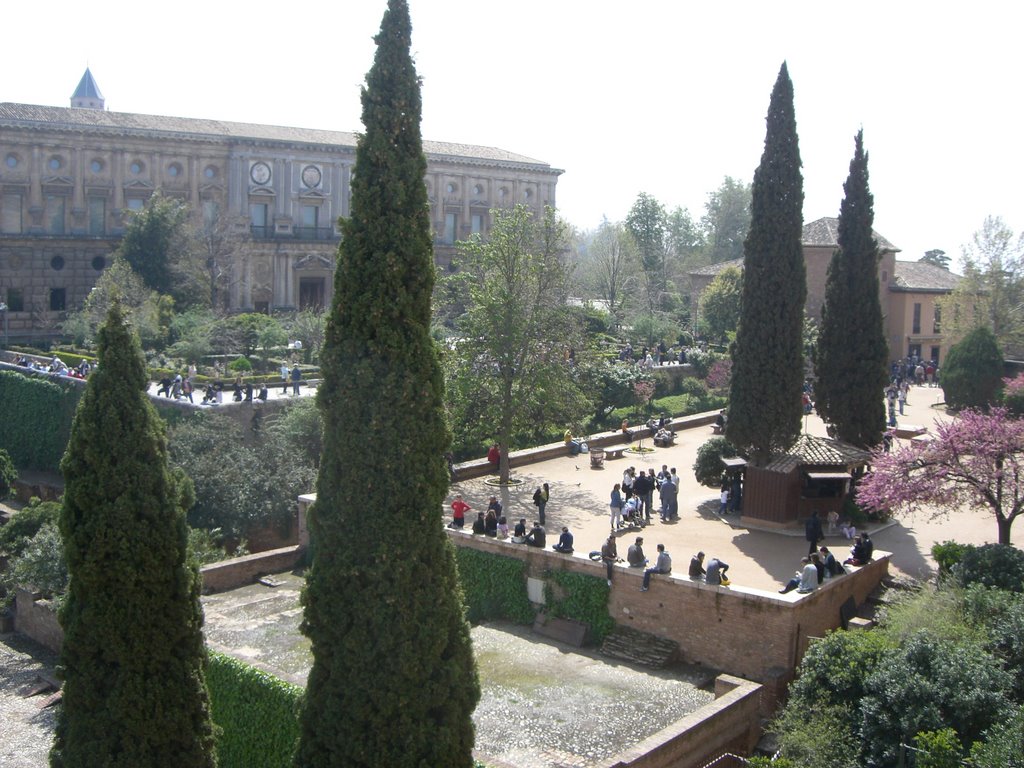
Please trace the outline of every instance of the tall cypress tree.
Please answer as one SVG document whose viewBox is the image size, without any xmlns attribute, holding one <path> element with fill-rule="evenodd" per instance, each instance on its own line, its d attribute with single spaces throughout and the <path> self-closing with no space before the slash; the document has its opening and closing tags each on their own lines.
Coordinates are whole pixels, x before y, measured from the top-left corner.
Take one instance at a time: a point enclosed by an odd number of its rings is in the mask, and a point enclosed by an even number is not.
<svg viewBox="0 0 1024 768">
<path fill-rule="evenodd" d="M 838 226 L 838 248 L 829 264 L 816 362 L 816 405 L 824 420 L 833 425 L 837 438 L 863 448 L 871 448 L 881 441 L 885 417 L 882 392 L 886 382 L 888 349 L 885 337 L 877 271 L 880 256 L 873 232 L 873 199 L 868 182 L 868 155 L 863 149 L 863 130 L 855 136 L 855 151 L 845 185 Z"/>
<path fill-rule="evenodd" d="M 344 222 L 333 302 L 322 357 L 323 382 L 317 395 L 324 419 L 324 442 L 315 503 L 308 518 L 315 554 L 303 594 L 305 634 L 311 639 L 314 662 L 308 681 L 297 766 L 471 766 L 474 734 L 471 716 L 480 694 L 454 558 L 440 519 L 448 478 L 444 455 L 451 441 L 443 413 L 443 380 L 429 331 L 433 262 L 420 126 L 421 110 L 419 82 L 410 53 L 411 29 L 407 0 L 390 0 L 376 39 L 377 51 L 362 94 L 364 131 L 357 146 L 351 217 Z"/>
<path fill-rule="evenodd" d="M 205 680 L 206 653 L 203 641 L 199 575 L 194 560 L 188 556 L 185 512 L 191 497 L 191 484 L 185 476 L 168 468 L 164 425 L 146 395 L 147 379 L 141 349 L 115 301 L 98 336 L 99 366 L 90 378 L 76 415 L 62 467 L 66 489 L 59 521 L 70 577 L 68 594 L 59 618 L 65 631 L 59 670 L 64 679 L 63 698 L 49 763 L 56 768 L 165 766 L 169 768 L 215 766 L 214 739 Z"/>
<path fill-rule="evenodd" d="M 806 291 L 806 275 L 802 246 L 802 207 L 804 197 L 791 81 L 784 62 L 771 94 L 764 151 L 752 185 L 750 228 L 744 244 L 744 270 L 742 312 L 734 346 L 727 435 L 731 443 L 749 452 L 755 464 L 765 463 L 774 452 L 789 448 L 799 435 L 801 420 L 801 389 L 803 377 L 802 325 Z"/>
</svg>

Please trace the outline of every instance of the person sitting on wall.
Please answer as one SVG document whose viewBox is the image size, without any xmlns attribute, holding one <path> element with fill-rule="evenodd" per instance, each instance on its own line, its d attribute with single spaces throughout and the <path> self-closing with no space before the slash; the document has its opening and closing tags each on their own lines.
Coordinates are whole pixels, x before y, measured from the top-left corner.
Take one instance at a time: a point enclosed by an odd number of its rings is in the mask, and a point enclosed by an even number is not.
<svg viewBox="0 0 1024 768">
<path fill-rule="evenodd" d="M 873 552 L 873 546 L 867 534 L 862 532 L 858 537 L 851 550 L 851 557 L 844 561 L 844 565 L 848 564 L 859 567 L 867 564 L 871 559 Z"/>
<path fill-rule="evenodd" d="M 488 509 L 484 522 L 485 526 L 485 535 L 496 538 L 498 529 L 498 517 L 493 509 Z"/>
<path fill-rule="evenodd" d="M 725 575 L 730 566 L 717 558 L 712 558 L 707 565 L 706 574 L 706 582 L 710 585 L 719 585 L 728 586 L 728 580 Z"/>
<path fill-rule="evenodd" d="M 642 546 L 643 542 L 643 537 L 637 537 L 634 544 L 629 547 L 627 551 L 627 560 L 630 567 L 643 567 L 647 565 L 648 561 L 644 554 Z"/>
<path fill-rule="evenodd" d="M 535 521 L 532 529 L 526 537 L 525 542 L 528 546 L 535 547 L 543 549 L 546 544 L 546 533 L 544 528 L 540 525 L 539 521 Z"/>
<path fill-rule="evenodd" d="M 497 537 L 504 540 L 509 538 L 510 530 L 505 516 L 501 516 L 498 520 L 497 531 Z"/>
<path fill-rule="evenodd" d="M 703 564 L 706 554 L 702 551 L 698 551 L 691 559 L 688 571 L 688 576 L 691 580 L 700 581 L 705 578 L 706 572 Z"/>
<path fill-rule="evenodd" d="M 655 567 L 646 569 L 645 572 L 641 591 L 646 592 L 649 588 L 651 575 L 656 574 L 660 574 L 667 575 L 671 573 L 671 557 L 661 542 L 657 546 L 658 554 Z"/>
<path fill-rule="evenodd" d="M 520 544 L 525 543 L 527 535 L 526 520 L 525 518 L 521 518 L 519 522 L 515 526 L 513 530 L 512 542 Z"/>
<path fill-rule="evenodd" d="M 475 535 L 484 535 L 486 531 L 486 525 L 484 516 L 484 512 L 478 512 L 478 516 L 476 520 L 474 520 L 472 527 L 472 533 Z"/>
<path fill-rule="evenodd" d="M 571 554 L 573 550 L 574 539 L 572 534 L 567 527 L 563 526 L 558 542 L 553 546 L 553 550 L 560 553 Z"/>
<path fill-rule="evenodd" d="M 614 535 L 610 535 L 607 539 L 601 550 L 601 560 L 606 564 L 608 586 L 611 586 L 613 569 L 615 563 L 620 562 L 617 552 L 617 543 Z"/>
<path fill-rule="evenodd" d="M 621 432 L 627 442 L 631 442 L 632 436 L 632 432 L 629 428 L 629 419 L 623 419 L 621 423 Z"/>
<path fill-rule="evenodd" d="M 570 455 L 574 456 L 580 454 L 582 447 L 581 441 L 575 439 L 572 433 L 571 429 L 567 429 L 564 434 L 564 441 L 569 451 Z"/>
<path fill-rule="evenodd" d="M 269 395 L 268 387 L 265 381 L 261 386 L 256 398 L 257 399 L 263 402 L 267 402 Z"/>
<path fill-rule="evenodd" d="M 819 551 L 819 557 L 825 569 L 825 578 L 828 579 L 837 576 L 844 575 L 845 571 L 842 566 L 826 546 L 822 546 Z"/>
<path fill-rule="evenodd" d="M 488 450 L 487 457 L 488 462 L 495 466 L 493 467 L 497 469 L 500 463 L 501 455 L 499 446 L 497 444 L 493 444 Z"/>
</svg>

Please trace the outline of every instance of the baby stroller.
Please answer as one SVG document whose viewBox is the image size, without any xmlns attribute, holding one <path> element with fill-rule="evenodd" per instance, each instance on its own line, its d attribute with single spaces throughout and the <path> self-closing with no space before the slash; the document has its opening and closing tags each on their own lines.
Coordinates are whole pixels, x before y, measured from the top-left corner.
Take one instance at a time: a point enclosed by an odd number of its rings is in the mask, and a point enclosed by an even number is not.
<svg viewBox="0 0 1024 768">
<path fill-rule="evenodd" d="M 645 527 L 646 523 L 643 515 L 639 510 L 636 497 L 634 496 L 627 501 L 622 511 L 623 522 L 629 528 L 636 528 L 641 529 Z"/>
</svg>

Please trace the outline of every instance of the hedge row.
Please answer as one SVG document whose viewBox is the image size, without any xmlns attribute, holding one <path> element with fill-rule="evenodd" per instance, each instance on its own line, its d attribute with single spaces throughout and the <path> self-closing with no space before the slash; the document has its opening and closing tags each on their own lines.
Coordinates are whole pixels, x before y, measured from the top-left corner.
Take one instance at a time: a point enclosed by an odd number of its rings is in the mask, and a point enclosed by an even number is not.
<svg viewBox="0 0 1024 768">
<path fill-rule="evenodd" d="M 217 741 L 218 765 L 222 768 L 278 768 L 291 765 L 299 734 L 299 715 L 304 695 L 304 690 L 228 656 L 211 651 L 207 671 L 213 721 L 221 729 Z"/>
<path fill-rule="evenodd" d="M 5 448 L 18 468 L 59 471 L 59 464 L 67 445 L 72 421 L 81 393 L 81 387 L 63 386 L 54 382 L 9 371 L 0 371 L 0 447 Z"/>
<path fill-rule="evenodd" d="M 532 622 L 534 614 L 526 589 L 525 562 L 519 559 L 490 554 L 466 547 L 456 547 L 458 575 L 463 591 L 468 621 L 472 623 L 493 619 L 505 619 L 524 624 Z"/>
</svg>

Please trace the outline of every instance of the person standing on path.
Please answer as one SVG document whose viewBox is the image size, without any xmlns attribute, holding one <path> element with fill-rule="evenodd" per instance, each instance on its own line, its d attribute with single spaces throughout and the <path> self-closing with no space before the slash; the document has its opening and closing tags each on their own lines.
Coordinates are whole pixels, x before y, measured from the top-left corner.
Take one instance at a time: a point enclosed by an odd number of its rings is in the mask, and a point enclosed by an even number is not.
<svg viewBox="0 0 1024 768">
<path fill-rule="evenodd" d="M 288 386 L 290 375 L 289 367 L 287 361 L 282 361 L 280 368 L 280 375 L 282 387 L 282 395 L 286 395 L 288 390 Z"/>
<path fill-rule="evenodd" d="M 293 396 L 299 396 L 302 377 L 301 371 L 297 363 L 296 363 L 292 369 L 290 374 L 293 387 Z"/>
<path fill-rule="evenodd" d="M 542 486 L 537 488 L 533 497 L 533 502 L 538 508 L 538 515 L 540 524 L 545 526 L 545 513 L 546 505 L 550 497 L 549 483 L 544 483 Z"/>
<path fill-rule="evenodd" d="M 809 549 L 808 556 L 817 552 L 818 542 L 824 539 L 824 536 L 818 511 L 814 510 L 811 516 L 805 523 L 805 537 L 809 544 Z"/>
<path fill-rule="evenodd" d="M 610 495 L 611 530 L 614 534 L 618 527 L 622 527 L 622 511 L 624 503 L 620 489 L 620 484 L 616 482 Z"/>
</svg>

